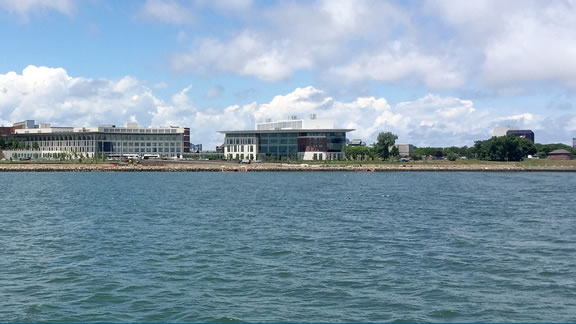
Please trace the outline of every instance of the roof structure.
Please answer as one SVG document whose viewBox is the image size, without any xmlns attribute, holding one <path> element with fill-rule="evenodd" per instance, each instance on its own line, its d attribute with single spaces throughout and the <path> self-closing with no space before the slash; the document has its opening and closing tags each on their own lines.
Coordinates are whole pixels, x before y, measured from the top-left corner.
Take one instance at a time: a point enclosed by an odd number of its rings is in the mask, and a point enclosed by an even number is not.
<svg viewBox="0 0 576 324">
<path fill-rule="evenodd" d="M 560 154 L 572 154 L 572 153 L 566 150 L 562 149 L 559 149 L 552 151 L 547 155 Z"/>
</svg>

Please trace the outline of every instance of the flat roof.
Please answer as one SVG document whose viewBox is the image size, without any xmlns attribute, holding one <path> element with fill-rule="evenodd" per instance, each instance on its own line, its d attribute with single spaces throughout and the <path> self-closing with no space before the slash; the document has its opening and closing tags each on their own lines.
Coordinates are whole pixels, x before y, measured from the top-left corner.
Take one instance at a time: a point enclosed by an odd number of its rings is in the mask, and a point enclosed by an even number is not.
<svg viewBox="0 0 576 324">
<path fill-rule="evenodd" d="M 289 133 L 312 132 L 349 132 L 357 130 L 355 129 L 281 129 L 279 130 L 239 130 L 231 131 L 223 130 L 217 132 L 224 134 L 239 134 L 252 133 L 256 134 L 269 133 Z"/>
</svg>

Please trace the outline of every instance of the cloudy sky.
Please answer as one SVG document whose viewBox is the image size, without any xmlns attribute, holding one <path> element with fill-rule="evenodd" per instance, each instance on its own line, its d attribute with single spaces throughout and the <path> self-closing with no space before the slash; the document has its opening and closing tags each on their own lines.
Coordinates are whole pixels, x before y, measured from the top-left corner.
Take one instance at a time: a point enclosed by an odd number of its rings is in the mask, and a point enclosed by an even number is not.
<svg viewBox="0 0 576 324">
<path fill-rule="evenodd" d="M 493 127 L 508 126 L 535 130 L 537 142 L 570 144 L 576 133 L 576 1 L 506 0 L 433 0 L 371 1 L 367 0 L 285 1 L 227 0 L 134 0 L 116 1 L 94 0 L 0 0 L 0 126 L 30 118 L 58 126 L 121 125 L 132 120 L 146 126 L 178 125 L 191 127 L 191 141 L 211 150 L 224 139 L 216 130 L 253 128 L 255 123 L 266 118 L 283 119 L 293 115 L 305 118 L 314 112 L 321 119 L 333 119 L 338 127 L 358 129 L 348 137 L 373 142 L 379 131 L 391 131 L 399 136 L 398 142 L 426 146 L 472 145 L 475 140 L 489 138 Z"/>
</svg>

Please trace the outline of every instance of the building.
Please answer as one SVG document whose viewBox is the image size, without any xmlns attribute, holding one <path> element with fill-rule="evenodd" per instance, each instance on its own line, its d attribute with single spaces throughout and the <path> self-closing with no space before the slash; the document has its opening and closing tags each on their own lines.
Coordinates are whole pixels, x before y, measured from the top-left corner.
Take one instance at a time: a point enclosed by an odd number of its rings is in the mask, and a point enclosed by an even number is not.
<svg viewBox="0 0 576 324">
<path fill-rule="evenodd" d="M 576 148 L 576 138 L 573 138 L 573 148 Z"/>
<path fill-rule="evenodd" d="M 313 114 L 310 120 L 298 119 L 294 116 L 289 120 L 261 123 L 257 124 L 255 130 L 218 131 L 225 135 L 223 148 L 224 158 L 233 159 L 263 160 L 268 159 L 281 160 L 286 158 L 308 160 L 344 160 L 344 149 L 346 142 L 346 133 L 355 129 L 335 129 L 331 120 L 317 120 Z"/>
<path fill-rule="evenodd" d="M 398 147 L 399 156 L 402 157 L 406 158 L 407 157 L 411 157 L 413 153 L 414 146 L 411 144 L 396 144 L 394 145 L 397 149 Z"/>
<path fill-rule="evenodd" d="M 531 130 L 522 130 L 514 128 L 506 127 L 498 127 L 493 129 L 493 136 L 497 137 L 511 135 L 516 136 L 528 139 L 535 143 L 534 135 L 534 132 Z"/>
<path fill-rule="evenodd" d="M 574 155 L 570 152 L 566 150 L 562 149 L 558 149 L 548 153 L 548 154 L 547 158 L 551 160 L 572 160 L 573 156 Z"/>
<path fill-rule="evenodd" d="M 347 145 L 350 146 L 366 146 L 366 143 L 364 142 L 360 139 L 355 139 L 351 140 Z"/>
<path fill-rule="evenodd" d="M 190 151 L 190 129 L 181 127 L 155 127 L 141 128 L 135 123 L 129 123 L 124 127 L 117 127 L 113 125 L 104 125 L 93 127 L 53 127 L 49 124 L 35 125 L 33 120 L 14 124 L 14 134 L 8 135 L 24 143 L 28 150 L 35 150 L 35 157 L 48 158 L 64 154 L 76 157 L 91 157 L 97 154 L 156 154 L 160 156 L 177 158 Z"/>
<path fill-rule="evenodd" d="M 531 140 L 532 142 L 536 141 L 534 139 L 534 132 L 530 130 L 508 130 L 506 133 L 506 135 L 511 135 L 527 139 Z"/>
</svg>

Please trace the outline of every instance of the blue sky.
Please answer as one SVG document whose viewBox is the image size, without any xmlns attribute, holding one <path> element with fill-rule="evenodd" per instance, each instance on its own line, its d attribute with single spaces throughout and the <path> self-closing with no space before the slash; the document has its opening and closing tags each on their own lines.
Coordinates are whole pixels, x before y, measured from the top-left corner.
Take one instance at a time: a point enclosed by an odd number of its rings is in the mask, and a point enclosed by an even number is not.
<svg viewBox="0 0 576 324">
<path fill-rule="evenodd" d="M 295 115 L 306 117 L 311 114 L 335 120 L 337 126 L 358 129 L 349 136 L 372 142 L 379 131 L 391 131 L 399 135 L 399 142 L 426 146 L 471 145 L 476 140 L 490 137 L 492 128 L 502 126 L 534 129 L 537 142 L 570 142 L 576 135 L 575 93 L 576 77 L 576 3 L 572 1 L 465 1 L 447 0 L 425 1 L 345 0 L 307 1 L 205 0 L 135 0 L 115 1 L 93 0 L 0 0 L 0 123 L 5 125 L 27 118 L 59 125 L 123 124 L 135 120 L 142 125 L 179 125 L 192 127 L 192 141 L 210 148 L 222 142 L 220 129 L 248 129 L 264 118 L 280 119 Z"/>
</svg>

